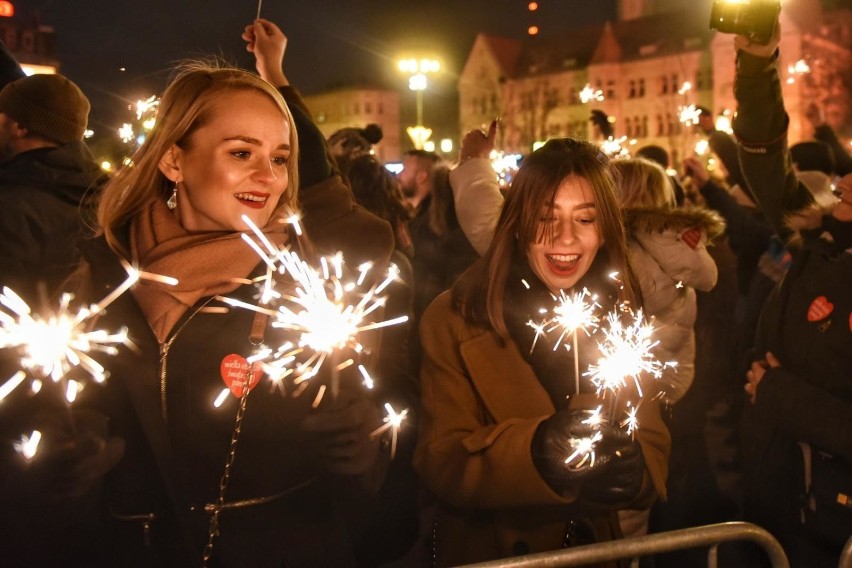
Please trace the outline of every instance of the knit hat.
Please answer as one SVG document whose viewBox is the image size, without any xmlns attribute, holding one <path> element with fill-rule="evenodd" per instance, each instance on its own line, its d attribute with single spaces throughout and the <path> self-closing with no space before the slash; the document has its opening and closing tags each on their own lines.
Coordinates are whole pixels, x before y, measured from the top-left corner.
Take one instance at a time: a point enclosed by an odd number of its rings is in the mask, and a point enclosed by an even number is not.
<svg viewBox="0 0 852 568">
<path fill-rule="evenodd" d="M 368 153 L 373 145 L 378 143 L 383 137 L 383 131 L 379 125 L 372 123 L 363 128 L 348 127 L 336 131 L 327 139 L 330 146 L 340 146 L 340 151 L 346 153 L 357 151 L 361 153 Z"/>
<path fill-rule="evenodd" d="M 819 171 L 829 176 L 834 174 L 835 166 L 835 159 L 831 147 L 827 144 L 821 141 L 806 141 L 795 144 L 790 147 L 791 160 L 796 164 L 799 171 Z"/>
<path fill-rule="evenodd" d="M 63 76 L 56 74 L 37 74 L 13 81 L 4 87 L 0 93 L 0 111 L 8 115 L 25 128 L 33 133 L 62 144 L 66 144 L 76 140 L 81 140 L 86 129 L 90 104 L 88 100 L 76 84 Z"/>
</svg>

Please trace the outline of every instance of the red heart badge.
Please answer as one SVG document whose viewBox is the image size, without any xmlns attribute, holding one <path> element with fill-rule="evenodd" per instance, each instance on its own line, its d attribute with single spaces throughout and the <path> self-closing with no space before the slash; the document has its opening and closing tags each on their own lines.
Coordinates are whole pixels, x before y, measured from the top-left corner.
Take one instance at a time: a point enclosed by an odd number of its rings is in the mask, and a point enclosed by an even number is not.
<svg viewBox="0 0 852 568">
<path fill-rule="evenodd" d="M 237 354 L 229 354 L 222 359 L 220 366 L 220 374 L 222 379 L 235 397 L 242 397 L 245 383 L 248 378 L 249 383 L 249 391 L 253 389 L 259 381 L 262 374 L 259 363 L 254 363 L 249 371 L 249 364 L 245 358 Z"/>
<path fill-rule="evenodd" d="M 699 228 L 692 228 L 685 231 L 681 234 L 681 239 L 689 246 L 693 249 L 696 249 L 701 239 L 702 230 Z"/>
<path fill-rule="evenodd" d="M 814 322 L 822 320 L 828 317 L 832 312 L 835 306 L 824 296 L 818 296 L 810 305 L 808 311 L 807 318 L 809 322 Z"/>
</svg>

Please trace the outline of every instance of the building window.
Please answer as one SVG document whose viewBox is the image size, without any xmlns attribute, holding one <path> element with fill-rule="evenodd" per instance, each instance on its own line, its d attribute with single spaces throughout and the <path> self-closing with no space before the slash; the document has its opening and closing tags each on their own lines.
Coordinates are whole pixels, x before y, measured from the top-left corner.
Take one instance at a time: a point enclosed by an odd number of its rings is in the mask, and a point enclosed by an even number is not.
<svg viewBox="0 0 852 568">
<path fill-rule="evenodd" d="M 378 102 L 377 105 L 377 110 L 379 115 L 382 115 L 383 113 L 383 104 L 382 102 Z"/>
<path fill-rule="evenodd" d="M 607 85 L 606 98 L 609 99 L 615 99 L 616 97 L 615 86 L 615 81 L 613 80 L 609 80 L 608 82 L 607 80 Z"/>
<path fill-rule="evenodd" d="M 680 87 L 679 78 L 677 74 L 672 74 L 671 79 L 671 92 L 672 94 L 677 93 L 680 89 Z"/>
<path fill-rule="evenodd" d="M 648 135 L 648 119 L 647 115 L 643 115 L 642 120 L 642 132 L 641 136 L 643 137 L 647 137 Z"/>
<path fill-rule="evenodd" d="M 369 102 L 365 102 L 365 113 L 367 114 L 371 114 L 372 112 L 372 104 Z"/>
<path fill-rule="evenodd" d="M 629 139 L 633 136 L 632 131 L 632 122 L 631 120 L 628 116 L 625 120 L 626 135 Z"/>
<path fill-rule="evenodd" d="M 644 97 L 645 95 L 645 82 L 644 78 L 640 78 L 638 82 L 638 96 L 640 97 Z"/>
<path fill-rule="evenodd" d="M 665 133 L 665 127 L 662 115 L 657 114 L 656 119 L 657 124 L 656 135 L 658 136 L 663 136 Z"/>
<path fill-rule="evenodd" d="M 664 76 L 661 77 L 660 88 L 660 94 L 664 94 L 663 95 L 668 93 L 668 77 L 664 75 Z"/>
<path fill-rule="evenodd" d="M 628 98 L 632 99 L 636 97 L 636 81 L 631 79 L 629 82 L 629 87 Z"/>
<path fill-rule="evenodd" d="M 360 104 L 357 102 L 355 102 L 353 106 L 353 114 L 357 115 L 360 114 Z"/>
</svg>

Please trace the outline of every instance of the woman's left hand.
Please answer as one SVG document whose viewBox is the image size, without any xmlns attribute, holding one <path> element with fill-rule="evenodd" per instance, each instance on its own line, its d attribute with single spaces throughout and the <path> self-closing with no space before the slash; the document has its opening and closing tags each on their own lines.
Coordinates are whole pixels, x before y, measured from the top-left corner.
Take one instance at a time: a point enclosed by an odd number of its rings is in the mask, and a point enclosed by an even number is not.
<svg viewBox="0 0 852 568">
<path fill-rule="evenodd" d="M 779 361 L 771 352 L 767 352 L 765 360 L 753 362 L 750 370 L 746 373 L 747 381 L 748 381 L 744 387 L 745 392 L 749 395 L 751 404 L 756 404 L 756 399 L 757 387 L 762 380 L 767 369 L 770 368 L 778 368 L 781 366 Z"/>
<path fill-rule="evenodd" d="M 266 81 L 277 87 L 287 86 L 289 84 L 283 71 L 283 61 L 287 45 L 287 37 L 275 23 L 264 19 L 258 19 L 245 27 L 241 37 L 246 43 L 246 50 L 254 54 L 256 59 L 256 67 L 259 74 Z"/>
</svg>

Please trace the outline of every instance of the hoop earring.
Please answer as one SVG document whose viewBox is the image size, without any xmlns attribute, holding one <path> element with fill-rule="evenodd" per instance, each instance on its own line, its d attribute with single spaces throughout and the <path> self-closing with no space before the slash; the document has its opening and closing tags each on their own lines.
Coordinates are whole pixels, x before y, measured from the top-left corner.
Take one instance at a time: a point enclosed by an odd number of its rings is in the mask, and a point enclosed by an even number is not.
<svg viewBox="0 0 852 568">
<path fill-rule="evenodd" d="M 177 181 L 173 188 L 172 193 L 166 203 L 167 207 L 171 210 L 174 210 L 177 206 L 177 202 L 178 186 Z"/>
</svg>

